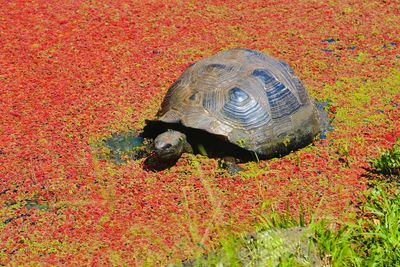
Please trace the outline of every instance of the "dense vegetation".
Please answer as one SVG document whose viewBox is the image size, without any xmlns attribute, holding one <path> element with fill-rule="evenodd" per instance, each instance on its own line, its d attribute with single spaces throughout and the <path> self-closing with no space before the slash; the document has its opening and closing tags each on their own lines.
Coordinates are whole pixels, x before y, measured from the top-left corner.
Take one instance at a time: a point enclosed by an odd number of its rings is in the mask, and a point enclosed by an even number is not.
<svg viewBox="0 0 400 267">
<path fill-rule="evenodd" d="M 390 261 L 393 255 L 386 252 L 393 246 L 391 233 L 398 200 L 390 190 L 369 187 L 371 161 L 377 172 L 384 172 L 386 182 L 397 175 L 396 149 L 390 150 L 400 136 L 400 9 L 398 1 L 256 1 L 85 1 L 34 0 L 30 1 L 3 1 L 0 11 L 0 265 L 128 265 L 164 265 L 216 252 L 228 235 L 254 232 L 260 217 L 269 218 L 287 213 L 295 218 L 302 214 L 304 225 L 325 221 L 328 226 L 337 224 L 339 231 L 325 232 L 317 231 L 324 251 L 339 262 L 349 262 L 356 258 L 359 264 L 380 258 Z M 125 134 L 142 129 L 145 119 L 153 118 L 167 89 L 188 65 L 199 59 L 231 47 L 244 47 L 264 52 L 288 62 L 303 81 L 312 96 L 326 103 L 333 129 L 309 146 L 282 158 L 244 164 L 246 171 L 234 177 L 219 169 L 216 161 L 200 155 L 184 155 L 174 167 L 160 172 L 143 170 L 143 161 L 128 160 L 122 165 L 109 160 L 110 149 L 102 144 L 114 134 Z M 331 241 L 345 239 L 342 247 Z M 377 248 L 371 244 L 382 244 L 380 253 Z M 376 214 L 365 214 L 371 208 Z M 363 192 L 372 189 L 369 197 Z"/>
</svg>

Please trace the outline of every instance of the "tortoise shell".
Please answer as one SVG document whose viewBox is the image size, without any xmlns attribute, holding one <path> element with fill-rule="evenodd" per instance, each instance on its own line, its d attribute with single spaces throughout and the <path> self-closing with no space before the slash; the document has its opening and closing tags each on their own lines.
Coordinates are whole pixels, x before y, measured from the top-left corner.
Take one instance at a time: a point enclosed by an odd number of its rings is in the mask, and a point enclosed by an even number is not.
<svg viewBox="0 0 400 267">
<path fill-rule="evenodd" d="M 225 138 L 227 141 L 265 157 L 286 153 L 287 151 L 307 145 L 321 129 L 320 114 L 313 101 L 308 94 L 303 84 L 286 63 L 256 51 L 238 48 L 224 51 L 208 58 L 200 60 L 188 67 L 180 77 L 170 88 L 162 103 L 161 109 L 157 115 L 157 121 L 174 124 L 178 123 L 186 127 L 202 130 Z"/>
</svg>

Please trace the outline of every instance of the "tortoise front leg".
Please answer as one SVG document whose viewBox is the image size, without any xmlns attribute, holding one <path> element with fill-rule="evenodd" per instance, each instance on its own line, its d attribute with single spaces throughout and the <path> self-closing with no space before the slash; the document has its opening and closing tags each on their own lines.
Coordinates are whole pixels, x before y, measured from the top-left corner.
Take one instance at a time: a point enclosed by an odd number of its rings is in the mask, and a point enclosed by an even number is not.
<svg viewBox="0 0 400 267">
<path fill-rule="evenodd" d="M 239 172 L 244 171 L 244 168 L 240 167 L 237 163 L 237 162 L 236 158 L 227 156 L 225 157 L 223 157 L 219 162 L 220 167 L 227 170 L 229 174 L 234 175 L 238 174 Z"/>
</svg>

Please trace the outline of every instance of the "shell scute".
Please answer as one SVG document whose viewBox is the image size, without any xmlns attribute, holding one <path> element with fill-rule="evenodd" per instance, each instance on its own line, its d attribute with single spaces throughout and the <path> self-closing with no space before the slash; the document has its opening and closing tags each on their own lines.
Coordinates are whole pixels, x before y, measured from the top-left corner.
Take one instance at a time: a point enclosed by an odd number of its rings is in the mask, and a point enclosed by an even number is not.
<svg viewBox="0 0 400 267">
<path fill-rule="evenodd" d="M 301 106 L 297 99 L 291 91 L 283 84 L 279 82 L 275 82 L 266 92 L 270 106 L 272 119 L 276 119 L 281 118 L 289 115 L 297 111 Z"/>
<path fill-rule="evenodd" d="M 271 73 L 264 69 L 255 69 L 252 73 L 252 75 L 258 78 L 266 85 L 270 84 L 271 82 L 275 80 Z"/>
<path fill-rule="evenodd" d="M 247 129 L 252 129 L 260 126 L 269 122 L 269 114 L 262 107 L 258 101 L 251 97 L 245 92 L 237 87 L 235 87 L 229 90 L 229 99 L 223 107 L 223 113 L 225 116 L 226 120 L 230 121 L 234 126 Z"/>
</svg>

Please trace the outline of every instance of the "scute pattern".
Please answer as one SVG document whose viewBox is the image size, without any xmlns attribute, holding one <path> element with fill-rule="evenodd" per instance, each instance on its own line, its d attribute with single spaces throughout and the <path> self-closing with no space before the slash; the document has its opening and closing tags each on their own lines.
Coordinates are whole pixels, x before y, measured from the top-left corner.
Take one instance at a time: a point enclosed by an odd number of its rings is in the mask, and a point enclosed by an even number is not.
<svg viewBox="0 0 400 267">
<path fill-rule="evenodd" d="M 267 85 L 274 81 L 275 79 L 267 70 L 263 69 L 255 69 L 252 74 L 254 76 L 261 79 L 265 85 Z"/>
<path fill-rule="evenodd" d="M 240 50 L 244 51 L 251 57 L 255 57 L 262 60 L 267 60 L 267 57 L 263 54 L 257 51 L 248 49 L 237 49 Z"/>
<path fill-rule="evenodd" d="M 279 65 L 287 72 L 291 74 L 292 78 L 290 81 L 292 85 L 292 87 L 297 89 L 298 96 L 301 103 L 308 103 L 310 100 L 307 92 L 305 88 L 305 87 L 301 81 L 295 74 L 293 70 L 287 63 L 283 61 L 279 61 Z"/>
<path fill-rule="evenodd" d="M 281 118 L 289 115 L 297 111 L 301 106 L 297 99 L 291 91 L 282 83 L 277 80 L 268 70 L 264 69 L 257 69 L 253 71 L 252 75 L 262 80 L 264 84 L 270 107 L 272 119 L 276 119 Z"/>
<path fill-rule="evenodd" d="M 202 104 L 204 108 L 208 111 L 212 113 L 217 112 L 221 104 L 221 101 L 223 101 L 223 96 L 221 96 L 221 92 L 217 91 L 208 91 L 210 92 L 205 92 L 205 93 Z"/>
<path fill-rule="evenodd" d="M 269 115 L 254 98 L 251 97 L 245 92 L 236 86 L 229 91 L 229 99 L 223 107 L 223 112 L 226 118 L 242 128 L 251 129 L 255 128 L 268 123 L 270 118 Z"/>
<path fill-rule="evenodd" d="M 279 82 L 275 82 L 270 89 L 266 92 L 270 106 L 271 110 L 271 115 L 273 119 L 281 118 L 289 115 L 295 112 L 300 108 L 300 104 L 296 98 L 293 94 L 286 86 Z"/>
<path fill-rule="evenodd" d="M 241 89 L 237 87 L 235 87 L 230 90 L 229 91 L 229 97 L 231 101 L 234 101 L 240 103 L 248 99 L 249 97 L 249 95 Z"/>
<path fill-rule="evenodd" d="M 247 139 L 246 148 L 262 155 L 272 154 L 276 147 L 281 147 L 285 136 L 295 136 L 299 140 L 303 139 L 301 135 L 305 133 L 311 133 L 315 135 L 319 130 L 318 114 L 301 81 L 294 75 L 294 71 L 285 63 L 256 51 L 245 49 L 231 49 L 199 61 L 189 67 L 171 88 L 162 105 L 158 120 L 170 123 L 175 123 L 179 122 L 188 127 L 200 129 L 211 133 L 224 136 L 232 143 L 239 144 L 243 139 Z"/>
<path fill-rule="evenodd" d="M 215 68 L 220 69 L 224 69 L 227 67 L 223 64 L 213 63 L 211 64 L 210 64 L 206 67 L 209 68 Z"/>
</svg>

